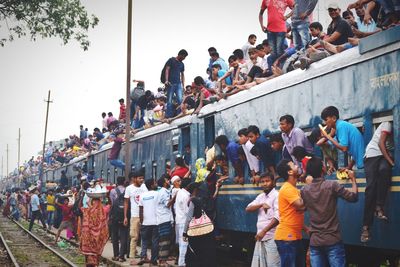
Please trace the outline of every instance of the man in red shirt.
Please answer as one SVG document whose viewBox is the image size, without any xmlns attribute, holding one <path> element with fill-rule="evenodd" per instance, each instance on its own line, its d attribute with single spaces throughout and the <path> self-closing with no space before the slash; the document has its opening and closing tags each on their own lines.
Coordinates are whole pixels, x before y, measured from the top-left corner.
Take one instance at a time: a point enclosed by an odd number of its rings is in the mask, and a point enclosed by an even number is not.
<svg viewBox="0 0 400 267">
<path fill-rule="evenodd" d="M 61 204 L 57 202 L 55 203 L 58 205 L 62 212 L 62 221 L 58 229 L 55 240 L 57 244 L 60 235 L 63 230 L 68 229 L 72 232 L 74 232 L 73 218 L 72 209 L 73 205 L 69 205 L 69 200 L 70 199 L 66 198 L 63 200 L 63 204 Z"/>
<path fill-rule="evenodd" d="M 286 19 L 289 17 L 284 15 L 287 8 L 293 9 L 294 5 L 294 0 L 263 0 L 259 14 L 259 20 L 262 31 L 267 33 L 268 41 L 272 49 L 271 55 L 273 60 L 271 61 L 275 61 L 278 57 L 284 53 L 284 44 L 285 36 L 287 31 L 286 26 Z M 263 17 L 264 12 L 267 8 L 268 17 L 267 26 L 264 26 Z"/>
<path fill-rule="evenodd" d="M 124 99 L 122 98 L 120 99 L 119 100 L 120 106 L 119 121 L 125 122 L 126 116 L 126 105 L 124 103 Z"/>
</svg>

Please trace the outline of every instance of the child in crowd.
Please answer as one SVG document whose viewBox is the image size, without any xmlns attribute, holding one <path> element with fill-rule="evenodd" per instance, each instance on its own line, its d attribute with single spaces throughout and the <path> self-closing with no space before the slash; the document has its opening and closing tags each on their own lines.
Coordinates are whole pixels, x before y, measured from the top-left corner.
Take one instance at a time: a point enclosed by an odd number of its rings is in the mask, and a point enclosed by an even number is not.
<svg viewBox="0 0 400 267">
<path fill-rule="evenodd" d="M 71 206 L 69 203 L 69 199 L 65 197 L 62 201 L 62 204 L 56 202 L 57 206 L 61 209 L 62 213 L 62 220 L 60 226 L 59 226 L 56 234 L 55 241 L 57 244 L 60 235 L 63 230 L 68 229 L 72 232 L 74 232 L 73 215 L 72 211 L 73 203 Z"/>
</svg>

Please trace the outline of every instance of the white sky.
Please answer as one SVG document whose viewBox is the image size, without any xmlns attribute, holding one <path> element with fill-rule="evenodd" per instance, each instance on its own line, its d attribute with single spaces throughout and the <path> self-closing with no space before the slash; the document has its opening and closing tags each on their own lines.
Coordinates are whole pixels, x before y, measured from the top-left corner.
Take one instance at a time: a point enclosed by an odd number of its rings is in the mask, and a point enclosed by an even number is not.
<svg viewBox="0 0 400 267">
<path fill-rule="evenodd" d="M 60 140 L 71 134 L 78 134 L 80 123 L 91 130 L 101 125 L 101 113 L 111 111 L 117 117 L 119 110 L 118 99 L 125 96 L 126 72 L 126 45 L 127 1 L 85 0 L 83 4 L 100 19 L 99 25 L 89 32 L 90 46 L 88 51 L 83 51 L 74 40 L 64 46 L 60 39 L 45 39 L 32 42 L 27 38 L 17 39 L 0 49 L 0 107 L 2 130 L 0 134 L 0 157 L 4 157 L 4 171 L 0 170 L 0 174 L 6 174 L 6 145 L 9 144 L 9 172 L 17 167 L 17 148 L 18 128 L 21 128 L 21 164 L 37 153 L 42 147 L 46 106 L 44 101 L 50 89 L 53 102 L 50 106 L 50 110 L 47 140 Z M 145 80 L 147 89 L 156 90 L 159 85 L 160 72 L 166 60 L 183 48 L 187 50 L 189 55 L 184 62 L 187 84 L 197 75 L 204 76 L 208 61 L 208 47 L 215 46 L 225 61 L 234 49 L 241 48 L 250 33 L 256 34 L 260 43 L 267 36 L 259 29 L 258 14 L 261 0 L 204 0 L 200 1 L 182 0 L 134 0 L 132 50 L 132 78 Z M 320 0 L 314 12 L 314 20 L 319 20 L 325 29 L 330 21 L 326 10 L 329 0 Z M 343 10 L 350 0 L 338 1 Z M 5 33 L 0 28 L 0 34 Z"/>
</svg>

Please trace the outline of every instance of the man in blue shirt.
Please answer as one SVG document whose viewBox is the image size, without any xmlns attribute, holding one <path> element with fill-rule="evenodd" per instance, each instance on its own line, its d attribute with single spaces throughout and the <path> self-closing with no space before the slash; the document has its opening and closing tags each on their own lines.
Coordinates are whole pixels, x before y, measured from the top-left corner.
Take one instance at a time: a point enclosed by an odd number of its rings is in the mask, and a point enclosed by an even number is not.
<svg viewBox="0 0 400 267">
<path fill-rule="evenodd" d="M 337 108 L 333 106 L 329 106 L 324 109 L 321 113 L 321 117 L 324 121 L 327 127 L 331 129 L 335 129 L 336 133 L 336 137 L 334 138 L 325 131 L 321 130 L 322 135 L 328 139 L 336 148 L 344 152 L 348 152 L 352 159 L 346 168 L 351 170 L 354 164 L 360 169 L 364 167 L 363 159 L 365 150 L 364 141 L 363 137 L 358 129 L 352 124 L 342 120 L 339 120 L 339 112 Z"/>
<path fill-rule="evenodd" d="M 240 145 L 233 141 L 229 141 L 227 137 L 228 136 L 222 135 L 216 137 L 215 142 L 221 149 L 233 166 L 235 170 L 236 176 L 234 179 L 235 184 L 236 183 L 244 183 L 244 179 L 242 165 L 239 157 L 238 150 L 240 146 Z"/>
<path fill-rule="evenodd" d="M 182 49 L 179 52 L 177 57 L 173 57 L 169 59 L 166 63 L 165 68 L 165 85 L 167 89 L 167 106 L 166 117 L 170 118 L 175 116 L 174 111 L 173 104 L 174 94 L 177 101 L 177 104 L 180 105 L 182 101 L 182 97 L 185 80 L 184 75 L 184 65 L 183 60 L 187 57 L 188 53 L 186 50 Z"/>
<path fill-rule="evenodd" d="M 31 197 L 30 203 L 32 214 L 30 219 L 29 230 L 30 231 L 31 231 L 35 220 L 38 219 L 39 219 L 42 224 L 44 229 L 46 229 L 46 225 L 43 218 L 40 208 L 40 201 L 38 196 L 39 192 L 37 187 L 33 187 L 35 188 L 31 188 L 30 193 L 32 194 Z"/>
</svg>

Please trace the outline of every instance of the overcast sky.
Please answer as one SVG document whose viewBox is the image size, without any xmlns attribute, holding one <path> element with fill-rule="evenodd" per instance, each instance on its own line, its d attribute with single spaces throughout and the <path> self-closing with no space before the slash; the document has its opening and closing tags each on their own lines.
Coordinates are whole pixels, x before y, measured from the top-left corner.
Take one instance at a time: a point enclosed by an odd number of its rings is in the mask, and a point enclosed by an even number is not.
<svg viewBox="0 0 400 267">
<path fill-rule="evenodd" d="M 42 149 L 46 105 L 44 101 L 50 89 L 53 102 L 50 106 L 50 110 L 47 140 L 60 140 L 71 134 L 78 134 L 80 123 L 91 130 L 101 125 L 101 113 L 111 111 L 118 117 L 119 107 L 118 99 L 125 96 L 126 72 L 126 61 L 127 1 L 87 0 L 83 2 L 89 12 L 94 14 L 100 19 L 99 26 L 89 31 L 90 46 L 88 51 L 83 51 L 76 42 L 72 41 L 64 47 L 59 39 L 45 39 L 32 42 L 28 38 L 18 39 L 0 49 L 0 111 L 2 115 L 2 130 L 0 134 L 0 157 L 4 157 L 4 175 L 6 171 L 6 145 L 9 144 L 9 172 L 17 167 L 17 148 L 18 128 L 21 128 L 21 164 Z M 189 55 L 184 62 L 187 82 L 191 82 L 196 75 L 205 76 L 205 71 L 208 64 L 208 47 L 215 46 L 225 61 L 234 49 L 239 48 L 247 41 L 247 36 L 252 33 L 256 34 L 260 43 L 266 36 L 261 31 L 258 20 L 258 16 L 261 0 L 204 0 L 200 1 L 184 0 L 134 0 L 132 59 L 132 78 L 145 80 L 147 89 L 156 90 L 159 85 L 160 72 L 166 60 L 183 48 L 187 50 Z M 325 29 L 330 21 L 326 9 L 330 0 L 319 1 L 314 13 L 314 20 L 320 20 Z M 349 1 L 339 1 L 343 10 Z M 4 26 L 0 31 L 4 36 Z"/>
</svg>

